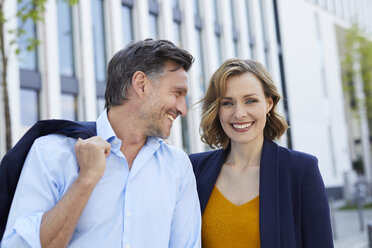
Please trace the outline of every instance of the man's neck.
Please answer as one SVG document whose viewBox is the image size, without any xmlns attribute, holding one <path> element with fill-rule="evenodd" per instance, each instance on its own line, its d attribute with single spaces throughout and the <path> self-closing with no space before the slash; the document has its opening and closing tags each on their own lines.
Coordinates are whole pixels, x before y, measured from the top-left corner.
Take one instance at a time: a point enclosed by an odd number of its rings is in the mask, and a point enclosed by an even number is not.
<svg viewBox="0 0 372 248">
<path fill-rule="evenodd" d="M 134 160 L 141 149 L 145 144 L 147 140 L 147 136 L 143 132 L 142 121 L 136 119 L 135 106 L 126 106 L 122 105 L 120 106 L 111 107 L 107 113 L 109 122 L 115 134 L 122 142 L 121 148 L 120 149 L 125 157 L 128 163 L 129 168 L 130 170 Z"/>
</svg>

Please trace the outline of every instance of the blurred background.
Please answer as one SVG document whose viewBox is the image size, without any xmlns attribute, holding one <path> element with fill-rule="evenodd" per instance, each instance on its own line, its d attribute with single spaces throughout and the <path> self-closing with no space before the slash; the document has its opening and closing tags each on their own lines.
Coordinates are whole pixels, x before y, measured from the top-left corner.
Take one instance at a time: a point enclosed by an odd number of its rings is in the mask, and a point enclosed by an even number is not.
<svg viewBox="0 0 372 248">
<path fill-rule="evenodd" d="M 170 142 L 190 153 L 203 151 L 209 149 L 199 139 L 200 105 L 193 105 L 202 98 L 211 75 L 225 60 L 232 57 L 247 58 L 258 60 L 268 68 L 283 98 L 278 108 L 291 125 L 285 136 L 278 141 L 280 145 L 316 155 L 330 202 L 336 247 L 368 247 L 368 220 L 372 220 L 372 213 L 369 209 L 372 198 L 372 173 L 371 150 L 372 114 L 372 0 L 78 0 L 0 0 L 0 56 L 1 60 L 0 123 L 0 158 L 4 155 L 35 122 L 42 119 L 60 118 L 74 120 L 95 120 L 104 107 L 104 95 L 107 64 L 111 57 L 130 42 L 147 38 L 168 39 L 193 54 L 196 60 L 189 74 L 188 115 L 174 122 Z"/>
</svg>

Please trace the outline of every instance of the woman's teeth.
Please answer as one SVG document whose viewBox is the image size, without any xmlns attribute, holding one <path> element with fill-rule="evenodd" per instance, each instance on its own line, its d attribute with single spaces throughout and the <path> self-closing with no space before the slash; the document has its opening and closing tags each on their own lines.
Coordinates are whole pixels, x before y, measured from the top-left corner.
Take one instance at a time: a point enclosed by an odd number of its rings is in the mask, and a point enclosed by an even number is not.
<svg viewBox="0 0 372 248">
<path fill-rule="evenodd" d="M 251 123 L 243 124 L 232 124 L 233 127 L 237 129 L 242 129 L 250 127 L 253 123 L 254 122 L 249 122 Z"/>
</svg>

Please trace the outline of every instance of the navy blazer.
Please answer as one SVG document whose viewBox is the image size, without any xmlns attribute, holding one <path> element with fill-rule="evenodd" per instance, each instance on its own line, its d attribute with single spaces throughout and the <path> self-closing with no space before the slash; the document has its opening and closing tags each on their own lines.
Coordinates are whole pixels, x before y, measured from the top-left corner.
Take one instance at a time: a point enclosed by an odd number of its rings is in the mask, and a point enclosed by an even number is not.
<svg viewBox="0 0 372 248">
<path fill-rule="evenodd" d="M 0 165 L 0 242 L 5 230 L 8 216 L 11 205 L 22 169 L 25 160 L 29 150 L 36 139 L 39 137 L 50 134 L 59 134 L 74 138 L 80 138 L 85 139 L 96 135 L 96 122 L 79 122 L 64 120 L 42 120 L 33 125 L 27 132 L 7 154 L 2 158 Z"/>
<path fill-rule="evenodd" d="M 263 146 L 260 168 L 259 203 L 259 221 L 261 248 L 333 248 L 333 242 L 328 202 L 326 197 L 324 184 L 319 171 L 316 157 L 279 146 L 273 142 L 265 140 Z M 190 156 L 196 178 L 202 214 L 204 212 L 213 188 L 230 148 L 207 152 L 192 154 Z"/>
</svg>

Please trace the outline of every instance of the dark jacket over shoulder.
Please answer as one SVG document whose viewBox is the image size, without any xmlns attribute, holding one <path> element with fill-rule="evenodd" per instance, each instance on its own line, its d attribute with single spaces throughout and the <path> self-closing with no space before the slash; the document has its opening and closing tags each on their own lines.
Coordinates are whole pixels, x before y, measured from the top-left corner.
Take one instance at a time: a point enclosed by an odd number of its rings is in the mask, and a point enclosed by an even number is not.
<svg viewBox="0 0 372 248">
<path fill-rule="evenodd" d="M 325 192 L 324 184 L 320 174 L 316 157 L 303 153 L 287 149 L 279 146 L 273 142 L 265 140 L 263 146 L 260 169 L 259 204 L 259 220 L 261 244 L 261 248 L 333 248 L 333 242 L 328 203 Z M 203 213 L 205 209 L 213 188 L 229 150 L 219 150 L 189 155 L 190 156 L 197 182 L 197 186 L 202 212 Z"/>
</svg>

